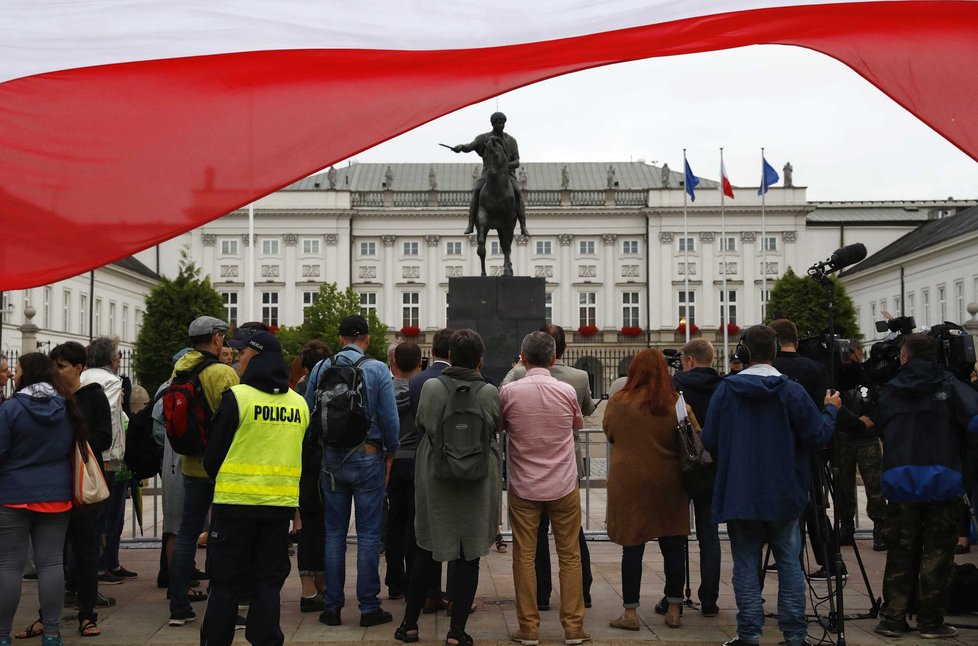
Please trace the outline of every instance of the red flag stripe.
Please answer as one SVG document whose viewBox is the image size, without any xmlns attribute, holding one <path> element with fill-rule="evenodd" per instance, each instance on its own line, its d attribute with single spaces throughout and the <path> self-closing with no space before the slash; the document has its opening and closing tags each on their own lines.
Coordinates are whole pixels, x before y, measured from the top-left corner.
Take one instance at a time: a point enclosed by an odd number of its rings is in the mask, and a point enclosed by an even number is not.
<svg viewBox="0 0 978 646">
<path fill-rule="evenodd" d="M 636 59 L 769 43 L 807 46 L 844 62 L 978 160 L 978 123 L 970 116 L 978 95 L 978 72 L 959 61 L 978 60 L 978 2 L 875 2 L 775 8 L 702 17 L 581 37 L 485 49 L 438 51 L 308 50 L 248 52 L 101 66 L 31 76 L 0 84 L 0 210 L 9 226 L 0 262 L 0 290 L 47 284 L 123 257 L 202 224 L 323 167 L 458 108 L 536 81 L 591 67 Z"/>
</svg>

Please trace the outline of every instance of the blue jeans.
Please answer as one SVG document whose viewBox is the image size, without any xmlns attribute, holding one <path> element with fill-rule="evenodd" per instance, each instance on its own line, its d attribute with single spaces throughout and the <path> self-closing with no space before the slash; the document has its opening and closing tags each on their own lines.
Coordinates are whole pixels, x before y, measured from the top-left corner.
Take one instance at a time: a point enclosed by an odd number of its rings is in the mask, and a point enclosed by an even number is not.
<svg viewBox="0 0 978 646">
<path fill-rule="evenodd" d="M 346 538 L 350 521 L 351 503 L 355 503 L 357 542 L 357 596 L 361 613 L 370 613 L 380 608 L 379 546 L 383 515 L 385 464 L 382 454 L 357 451 L 348 456 L 346 451 L 325 449 L 321 485 L 324 495 L 325 537 L 325 572 L 326 586 L 324 607 L 328 610 L 340 610 L 344 605 Z"/>
<path fill-rule="evenodd" d="M 173 554 L 170 564 L 169 582 L 170 608 L 172 613 L 190 608 L 190 602 L 187 595 L 195 568 L 195 559 L 197 547 L 197 540 L 201 532 L 213 499 L 215 485 L 213 479 L 194 477 L 185 475 L 183 480 L 185 496 L 180 528 L 175 540 Z"/>
<path fill-rule="evenodd" d="M 737 620 L 737 633 L 740 640 L 753 644 L 760 642 L 764 620 L 764 613 L 761 595 L 760 580 L 762 546 L 768 543 L 778 563 L 778 624 L 789 646 L 803 645 L 807 637 L 807 626 L 805 618 L 805 581 L 799 558 L 801 547 L 801 536 L 799 520 L 787 521 L 728 520 L 727 527 L 733 561 L 733 586 L 738 609 Z"/>
</svg>

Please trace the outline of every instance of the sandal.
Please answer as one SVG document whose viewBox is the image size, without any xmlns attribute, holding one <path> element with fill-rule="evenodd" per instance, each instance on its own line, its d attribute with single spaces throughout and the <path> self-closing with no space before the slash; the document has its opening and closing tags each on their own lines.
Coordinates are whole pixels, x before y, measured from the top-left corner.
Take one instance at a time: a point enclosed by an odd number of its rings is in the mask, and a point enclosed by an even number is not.
<svg viewBox="0 0 978 646">
<path fill-rule="evenodd" d="M 507 543 L 505 542 L 501 533 L 497 533 L 495 537 L 495 547 L 498 552 L 506 552 L 508 547 Z"/>
<path fill-rule="evenodd" d="M 473 638 L 463 631 L 451 629 L 448 633 L 445 642 L 446 646 L 472 646 L 474 642 Z"/>
<path fill-rule="evenodd" d="M 415 624 L 413 625 L 403 622 L 396 630 L 394 635 L 395 639 L 405 643 L 411 643 L 419 641 L 419 635 L 418 626 Z"/>
<path fill-rule="evenodd" d="M 78 630 L 80 635 L 83 637 L 92 637 L 101 635 L 101 631 L 94 620 L 89 619 L 80 622 Z"/>
<path fill-rule="evenodd" d="M 43 635 L 43 624 L 40 618 L 39 618 L 29 625 L 23 630 L 14 634 L 14 639 L 26 639 L 36 637 Z"/>
</svg>

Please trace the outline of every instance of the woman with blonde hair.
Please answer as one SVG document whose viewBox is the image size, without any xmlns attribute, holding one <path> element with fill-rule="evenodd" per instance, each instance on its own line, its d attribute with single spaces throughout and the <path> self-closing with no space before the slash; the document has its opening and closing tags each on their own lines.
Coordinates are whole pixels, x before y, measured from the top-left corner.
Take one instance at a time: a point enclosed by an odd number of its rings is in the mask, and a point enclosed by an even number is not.
<svg viewBox="0 0 978 646">
<path fill-rule="evenodd" d="M 640 627 L 638 615 L 643 556 L 646 542 L 657 539 L 664 559 L 665 590 L 668 606 L 665 623 L 675 629 L 681 625 L 682 588 L 684 579 L 684 542 L 689 533 L 689 500 L 681 484 L 676 405 L 679 396 L 674 389 L 665 358 L 658 349 L 649 349 L 641 352 L 631 361 L 625 385 L 613 395 L 604 414 L 603 429 L 611 446 L 607 493 L 608 497 L 606 522 L 609 539 L 623 547 L 621 567 L 624 614 L 610 622 L 611 627 L 637 631 Z M 687 413 L 697 432 L 700 428 L 688 406 Z"/>
</svg>

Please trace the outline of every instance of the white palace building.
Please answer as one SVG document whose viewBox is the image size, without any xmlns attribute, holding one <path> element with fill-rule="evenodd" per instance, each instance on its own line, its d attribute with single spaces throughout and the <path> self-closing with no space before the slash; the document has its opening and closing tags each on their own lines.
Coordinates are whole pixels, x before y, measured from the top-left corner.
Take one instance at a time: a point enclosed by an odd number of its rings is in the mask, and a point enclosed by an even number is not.
<svg viewBox="0 0 978 646">
<path fill-rule="evenodd" d="M 975 200 L 857 202 L 809 202 L 804 187 L 775 185 L 766 195 L 764 209 L 756 187 L 735 187 L 735 199 L 726 199 L 722 223 L 718 183 L 703 178 L 689 207 L 685 232 L 683 174 L 641 162 L 527 163 L 520 168 L 530 237 L 518 236 L 513 247 L 514 273 L 546 279 L 547 319 L 575 332 L 572 343 L 597 349 L 621 345 L 674 344 L 682 338 L 676 329 L 683 320 L 695 324 L 704 338 L 721 341 L 721 301 L 728 299 L 730 321 L 741 328 L 761 321 L 765 289 L 790 266 L 799 274 L 843 245 L 864 242 L 871 256 L 923 224 L 949 217 L 976 204 Z M 125 347 L 134 342 L 154 274 L 174 276 L 184 246 L 221 294 L 231 323 L 255 319 L 278 326 L 302 324 L 305 308 L 316 300 L 320 284 L 331 282 L 358 290 L 364 310 L 373 308 L 395 336 L 404 328 L 420 328 L 422 343 L 445 324 L 449 278 L 480 274 L 474 236 L 463 236 L 473 181 L 482 169 L 479 163 L 354 164 L 312 176 L 254 202 L 254 246 L 248 236 L 248 209 L 238 210 L 121 263 L 97 270 L 94 292 L 88 274 L 53 285 L 4 293 L 3 349 L 20 348 L 20 330 L 28 304 L 38 312 L 33 319 L 41 347 L 70 338 L 86 341 L 89 334 L 119 334 Z M 887 274 L 885 294 L 872 289 L 873 271 L 853 275 L 861 331 L 866 339 L 878 338 L 872 321 L 893 297 L 892 272 Z M 944 279 L 948 312 L 956 312 L 960 301 L 978 301 L 978 265 L 961 260 L 954 279 Z M 487 262 L 491 275 L 500 272 L 502 259 L 492 233 Z M 917 288 L 917 309 L 940 294 L 937 283 Z M 974 256 L 976 238 L 966 235 L 970 249 L 959 254 L 963 259 Z M 589 337 L 575 331 L 593 325 L 598 331 Z"/>
<path fill-rule="evenodd" d="M 808 202 L 805 187 L 772 187 L 766 195 L 763 213 L 756 187 L 736 188 L 735 199 L 726 199 L 722 225 L 718 183 L 703 179 L 687 209 L 688 232 L 684 232 L 683 174 L 640 162 L 523 164 L 529 237 L 518 236 L 512 251 L 515 274 L 546 278 L 547 318 L 571 331 L 593 324 L 599 333 L 576 342 L 607 343 L 630 341 L 673 343 L 682 318 L 692 321 L 710 339 L 720 328 L 725 271 L 730 322 L 742 327 L 762 320 L 764 269 L 768 286 L 790 266 L 799 274 L 843 245 L 862 241 L 872 254 L 922 224 L 976 204 L 972 201 L 837 203 Z M 472 186 L 480 164 L 358 164 L 309 177 L 254 203 L 254 266 L 250 266 L 247 209 L 239 210 L 164 244 L 159 273 L 174 275 L 179 251 L 185 244 L 222 295 L 231 321 L 259 319 L 273 325 L 297 325 L 324 281 L 357 289 L 364 309 L 374 309 L 393 332 L 413 326 L 428 334 L 445 325 L 449 278 L 480 274 L 474 236 L 463 236 Z M 487 262 L 490 275 L 501 272 L 502 257 L 492 237 Z M 641 328 L 641 339 L 623 338 L 622 328 Z M 869 316 L 861 324 L 865 336 L 872 338 Z M 152 253 L 143 258 L 154 269 Z M 250 274 L 254 288 L 245 289 Z"/>
</svg>

